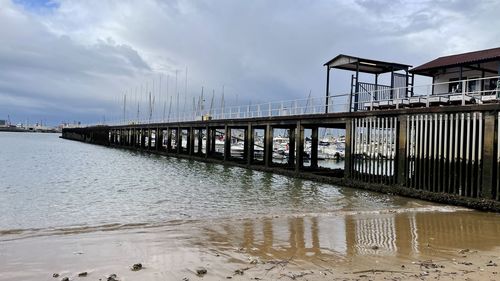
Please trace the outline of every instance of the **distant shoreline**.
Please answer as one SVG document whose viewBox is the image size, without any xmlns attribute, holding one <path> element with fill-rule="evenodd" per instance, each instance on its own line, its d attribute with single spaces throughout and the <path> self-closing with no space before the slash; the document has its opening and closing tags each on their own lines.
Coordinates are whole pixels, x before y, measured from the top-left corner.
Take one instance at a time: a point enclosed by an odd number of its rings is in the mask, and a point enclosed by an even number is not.
<svg viewBox="0 0 500 281">
<path fill-rule="evenodd" d="M 34 133 L 60 133 L 60 131 L 58 131 L 55 129 L 40 129 L 28 130 L 23 128 L 13 127 L 0 127 L 0 132 L 15 132 Z"/>
</svg>

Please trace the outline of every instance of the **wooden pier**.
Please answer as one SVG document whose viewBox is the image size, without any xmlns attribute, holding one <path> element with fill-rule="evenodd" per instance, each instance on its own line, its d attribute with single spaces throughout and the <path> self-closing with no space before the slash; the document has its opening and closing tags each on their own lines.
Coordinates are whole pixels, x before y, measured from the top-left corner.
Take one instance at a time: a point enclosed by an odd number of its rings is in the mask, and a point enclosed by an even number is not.
<svg viewBox="0 0 500 281">
<path fill-rule="evenodd" d="M 97 126 L 63 129 L 62 138 L 109 146 L 150 152 L 165 155 L 233 165 L 348 186 L 485 210 L 500 211 L 500 134 L 498 128 L 500 120 L 500 104 L 477 104 L 473 105 L 399 109 L 268 117 L 147 124 L 135 124 L 115 126 Z M 328 128 L 345 129 L 345 169 L 327 169 L 318 166 L 318 128 Z M 273 163 L 273 137 L 275 129 L 289 130 L 289 156 L 285 163 Z M 230 152 L 234 130 L 242 131 L 243 153 L 237 157 Z M 311 145 L 310 163 L 305 166 L 305 130 L 310 130 Z M 263 157 L 256 157 L 256 131 L 263 133 Z M 218 136 L 224 136 L 223 151 L 217 151 L 215 146 Z"/>
</svg>

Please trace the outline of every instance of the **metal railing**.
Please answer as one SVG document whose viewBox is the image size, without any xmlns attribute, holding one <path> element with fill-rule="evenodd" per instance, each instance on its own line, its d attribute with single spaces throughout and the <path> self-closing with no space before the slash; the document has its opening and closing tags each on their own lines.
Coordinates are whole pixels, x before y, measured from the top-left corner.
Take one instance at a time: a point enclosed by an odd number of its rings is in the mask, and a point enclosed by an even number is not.
<svg viewBox="0 0 500 281">
<path fill-rule="evenodd" d="M 198 110 L 182 112 L 173 112 L 166 118 L 132 118 L 125 120 L 121 119 L 112 121 L 107 121 L 105 125 L 121 125 L 195 121 L 208 120 L 240 119 L 248 118 L 306 115 L 315 114 L 346 112 L 353 111 L 355 107 L 359 110 L 375 110 L 379 108 L 387 109 L 414 106 L 428 107 L 438 105 L 454 104 L 465 105 L 471 103 L 482 103 L 500 100 L 500 93 L 499 76 L 447 82 L 416 86 L 400 87 L 389 89 L 383 87 L 379 90 L 361 91 L 357 94 L 369 95 L 370 101 L 358 101 L 357 108 L 354 99 L 355 94 L 346 93 L 338 95 L 332 95 L 327 99 L 323 97 L 312 97 L 305 99 L 299 99 L 214 108 L 210 110 Z M 495 88 L 481 86 L 487 82 L 492 80 L 496 80 Z M 392 90 L 393 98 L 387 92 Z M 97 125 L 101 124 L 89 124 L 80 126 Z M 438 90 L 445 88 L 444 93 Z M 354 100 L 349 104 L 349 98 Z"/>
<path fill-rule="evenodd" d="M 379 108 L 393 108 L 397 109 L 402 107 L 415 106 L 430 107 L 430 106 L 451 104 L 460 105 L 464 105 L 473 103 L 480 104 L 496 101 L 500 101 L 500 93 L 499 76 L 472 79 L 468 79 L 415 86 L 392 88 L 393 98 L 388 98 L 376 99 L 378 92 L 383 93 L 387 93 L 386 89 L 375 91 L 371 91 L 367 92 L 371 98 L 369 102 L 358 102 L 358 108 L 361 110 L 373 110 Z M 494 81 L 494 85 L 488 84 L 484 82 Z M 411 93 L 407 97 L 406 93 Z"/>
</svg>

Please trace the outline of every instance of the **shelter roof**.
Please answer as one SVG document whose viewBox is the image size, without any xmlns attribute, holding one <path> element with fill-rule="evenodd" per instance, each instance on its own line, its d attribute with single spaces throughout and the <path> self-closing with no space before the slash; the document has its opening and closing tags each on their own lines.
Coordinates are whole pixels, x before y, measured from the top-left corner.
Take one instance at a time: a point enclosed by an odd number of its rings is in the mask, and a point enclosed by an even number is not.
<svg viewBox="0 0 500 281">
<path fill-rule="evenodd" d="M 456 67 L 460 66 L 464 66 L 486 62 L 500 60 L 500 48 L 496 48 L 483 50 L 459 54 L 447 56 L 440 57 L 431 61 L 416 67 L 409 71 L 416 74 L 432 76 L 435 71 L 442 68 Z"/>
<path fill-rule="evenodd" d="M 340 54 L 323 65 L 333 68 L 354 71 L 358 69 L 361 72 L 375 74 L 380 74 L 389 72 L 403 70 L 407 70 L 412 66 L 404 64 L 389 62 L 367 59 L 341 54 Z"/>
</svg>

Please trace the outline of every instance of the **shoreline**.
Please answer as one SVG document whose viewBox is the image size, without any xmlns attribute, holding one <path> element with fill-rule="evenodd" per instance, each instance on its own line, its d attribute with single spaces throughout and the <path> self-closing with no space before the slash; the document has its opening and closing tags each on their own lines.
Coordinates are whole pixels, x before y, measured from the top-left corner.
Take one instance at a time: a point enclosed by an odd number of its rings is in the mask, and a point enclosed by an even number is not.
<svg viewBox="0 0 500 281">
<path fill-rule="evenodd" d="M 500 246 L 497 238 L 500 233 L 500 216 L 488 216 L 484 213 L 469 210 L 423 212 L 416 209 L 397 212 L 384 212 L 336 214 L 319 214 L 299 216 L 285 216 L 184 221 L 156 227 L 146 227 L 139 225 L 127 229 L 103 230 L 23 238 L 18 240 L 0 240 L 1 280 L 60 280 L 64 277 L 81 280 L 78 273 L 87 272 L 88 280 L 105 279 L 111 274 L 117 274 L 117 280 L 338 280 L 419 280 L 423 278 L 447 280 L 451 278 L 480 280 L 496 280 L 500 258 Z M 144 268 L 138 271 L 130 271 L 131 266 L 140 262 Z M 208 272 L 200 277 L 195 272 L 201 266 Z M 55 273 L 60 274 L 56 279 L 51 276 Z"/>
</svg>

